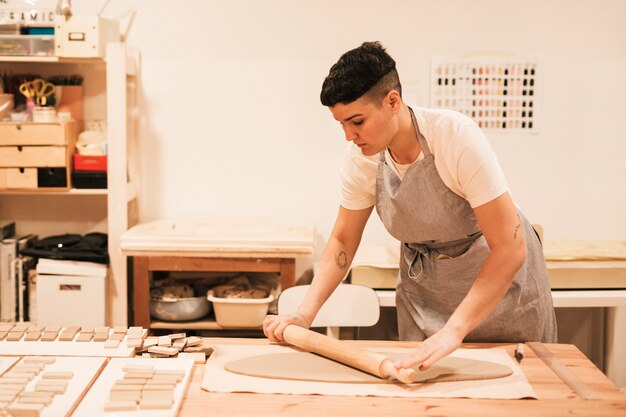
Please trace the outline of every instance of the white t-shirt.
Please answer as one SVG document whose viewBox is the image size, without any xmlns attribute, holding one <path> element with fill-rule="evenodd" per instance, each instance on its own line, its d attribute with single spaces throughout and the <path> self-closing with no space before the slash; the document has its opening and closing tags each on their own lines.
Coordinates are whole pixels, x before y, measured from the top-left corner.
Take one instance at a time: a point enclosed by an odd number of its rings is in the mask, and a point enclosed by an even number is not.
<svg viewBox="0 0 626 417">
<path fill-rule="evenodd" d="M 458 195 L 467 200 L 472 208 L 480 206 L 495 199 L 508 191 L 507 183 L 496 156 L 482 131 L 472 119 L 456 111 L 424 108 L 412 106 L 420 131 L 425 138 L 434 157 L 435 166 L 445 185 Z M 347 209 L 357 210 L 375 206 L 376 178 L 379 155 L 365 156 L 357 146 L 349 142 L 341 170 L 341 180 L 342 188 L 340 205 Z M 387 148 L 385 153 L 386 162 L 401 179 L 411 164 L 402 165 L 395 162 Z M 417 160 L 424 159 L 423 150 Z"/>
</svg>

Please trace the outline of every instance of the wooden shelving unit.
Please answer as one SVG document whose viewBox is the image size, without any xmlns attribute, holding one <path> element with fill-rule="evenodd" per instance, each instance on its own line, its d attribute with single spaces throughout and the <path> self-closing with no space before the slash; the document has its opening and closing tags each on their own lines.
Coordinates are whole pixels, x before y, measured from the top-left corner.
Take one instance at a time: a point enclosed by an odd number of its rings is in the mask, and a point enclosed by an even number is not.
<svg viewBox="0 0 626 417">
<path fill-rule="evenodd" d="M 136 200 L 138 192 L 138 155 L 136 143 L 137 85 L 138 52 L 128 48 L 126 44 L 121 42 L 107 43 L 106 58 L 73 58 L 25 56 L 0 56 L 0 63 L 4 69 L 11 69 L 11 65 L 15 64 L 19 71 L 29 70 L 36 73 L 39 64 L 51 65 L 76 66 L 77 73 L 91 66 L 103 66 L 106 73 L 106 114 L 108 142 L 108 189 L 34 190 L 1 190 L 0 196 L 7 198 L 14 196 L 35 196 L 39 197 L 56 196 L 106 196 L 107 213 L 106 224 L 109 246 L 110 267 L 107 288 L 107 325 L 128 325 L 128 304 L 126 258 L 119 249 L 120 237 L 138 218 Z"/>
</svg>

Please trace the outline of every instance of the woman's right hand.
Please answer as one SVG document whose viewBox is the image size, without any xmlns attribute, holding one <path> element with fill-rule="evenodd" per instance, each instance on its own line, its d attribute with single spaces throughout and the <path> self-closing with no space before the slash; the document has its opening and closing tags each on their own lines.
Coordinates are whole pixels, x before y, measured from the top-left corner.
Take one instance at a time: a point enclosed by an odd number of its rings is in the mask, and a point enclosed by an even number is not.
<svg viewBox="0 0 626 417">
<path fill-rule="evenodd" d="M 309 320 L 299 313 L 295 313 L 290 315 L 267 315 L 263 322 L 263 330 L 266 337 L 273 342 L 284 342 L 283 333 L 287 325 L 294 325 L 308 329 L 310 327 L 312 320 Z"/>
</svg>

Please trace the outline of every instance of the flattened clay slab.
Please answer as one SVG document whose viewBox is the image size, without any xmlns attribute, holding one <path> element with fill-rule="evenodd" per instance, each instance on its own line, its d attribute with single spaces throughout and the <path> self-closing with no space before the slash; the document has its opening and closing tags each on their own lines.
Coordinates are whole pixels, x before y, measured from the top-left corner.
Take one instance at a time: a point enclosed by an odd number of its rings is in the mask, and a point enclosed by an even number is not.
<svg viewBox="0 0 626 417">
<path fill-rule="evenodd" d="M 307 352 L 287 352 L 254 356 L 227 363 L 224 367 L 229 372 L 250 376 L 277 379 L 343 383 L 363 383 L 367 384 L 398 383 L 394 380 L 385 380 L 329 359 Z M 507 366 L 501 364 L 465 358 L 447 357 L 442 359 L 428 370 L 424 371 L 417 370 L 419 377 L 415 383 L 427 383 L 478 380 L 502 378 L 510 375 L 514 372 Z M 380 352 L 391 358 L 399 358 L 405 355 L 395 352 Z"/>
</svg>

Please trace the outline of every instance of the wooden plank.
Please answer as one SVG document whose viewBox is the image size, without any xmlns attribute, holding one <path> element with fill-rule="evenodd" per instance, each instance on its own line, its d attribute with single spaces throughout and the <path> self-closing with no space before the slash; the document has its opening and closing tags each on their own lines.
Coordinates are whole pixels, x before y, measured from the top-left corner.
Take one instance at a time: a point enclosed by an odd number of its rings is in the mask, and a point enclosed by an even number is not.
<svg viewBox="0 0 626 417">
<path fill-rule="evenodd" d="M 209 258 L 187 257 L 170 256 L 160 257 L 152 256 L 148 257 L 149 261 L 148 269 L 151 271 L 209 271 L 232 272 L 280 272 L 283 260 L 283 258 L 262 259 L 258 258 Z"/>
<path fill-rule="evenodd" d="M 136 257 L 133 261 L 133 299 L 134 303 L 132 307 L 133 309 L 133 325 L 145 328 L 149 328 L 150 324 L 150 313 L 149 266 L 150 258 L 144 257 Z"/>
<path fill-rule="evenodd" d="M 295 259 L 291 258 L 286 258 L 281 260 L 280 276 L 281 290 L 284 290 L 295 285 Z"/>
<path fill-rule="evenodd" d="M 127 47 L 124 42 L 109 42 L 106 46 L 106 99 L 107 131 L 109 139 L 108 144 L 108 173 L 107 224 L 108 244 L 110 260 L 107 293 L 107 325 L 126 325 L 128 320 L 128 310 L 129 300 L 127 288 L 127 268 L 126 255 L 119 250 L 121 242 L 121 235 L 128 230 L 128 190 L 127 185 L 130 177 L 136 173 L 129 164 L 129 151 L 136 137 L 135 124 L 129 114 L 136 110 L 132 105 L 136 96 L 136 90 L 129 87 L 129 81 L 126 76 L 126 68 L 128 64 Z"/>
</svg>

